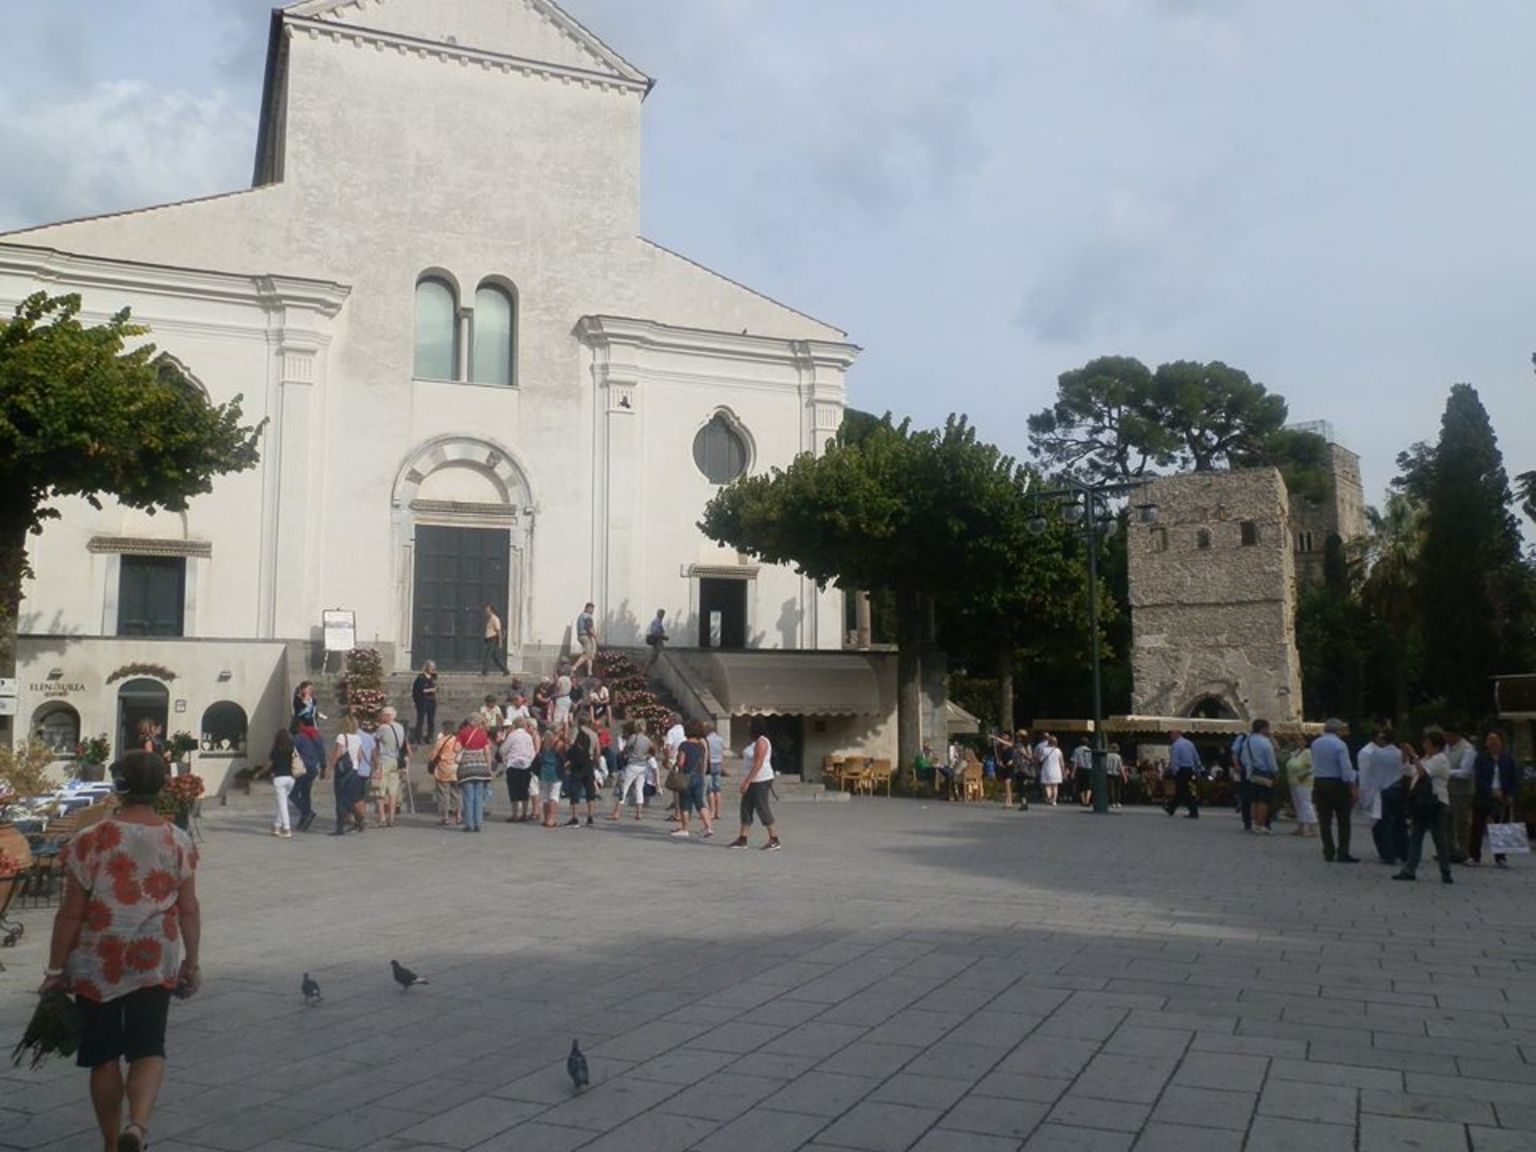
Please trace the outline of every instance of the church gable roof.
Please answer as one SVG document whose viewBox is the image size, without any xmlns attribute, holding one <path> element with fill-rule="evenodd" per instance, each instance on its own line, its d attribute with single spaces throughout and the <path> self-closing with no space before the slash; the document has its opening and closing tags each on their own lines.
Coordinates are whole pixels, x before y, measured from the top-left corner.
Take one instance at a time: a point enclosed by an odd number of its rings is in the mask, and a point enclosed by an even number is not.
<svg viewBox="0 0 1536 1152">
<path fill-rule="evenodd" d="M 361 29 L 436 45 L 530 61 L 565 70 L 598 74 L 648 88 L 652 80 L 551 0 L 403 0 L 298 0 L 281 9 L 283 16 Z"/>
</svg>

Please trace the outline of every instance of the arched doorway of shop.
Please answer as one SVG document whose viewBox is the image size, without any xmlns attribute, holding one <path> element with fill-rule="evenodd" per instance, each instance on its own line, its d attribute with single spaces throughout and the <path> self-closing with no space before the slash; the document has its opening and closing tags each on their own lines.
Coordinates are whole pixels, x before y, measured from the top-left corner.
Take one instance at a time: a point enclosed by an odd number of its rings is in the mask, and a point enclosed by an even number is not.
<svg viewBox="0 0 1536 1152">
<path fill-rule="evenodd" d="M 153 721 L 163 736 L 168 722 L 169 694 L 165 685 L 156 680 L 144 678 L 126 680 L 118 692 L 117 758 L 139 746 L 137 735 L 140 724 L 145 720 Z"/>
</svg>

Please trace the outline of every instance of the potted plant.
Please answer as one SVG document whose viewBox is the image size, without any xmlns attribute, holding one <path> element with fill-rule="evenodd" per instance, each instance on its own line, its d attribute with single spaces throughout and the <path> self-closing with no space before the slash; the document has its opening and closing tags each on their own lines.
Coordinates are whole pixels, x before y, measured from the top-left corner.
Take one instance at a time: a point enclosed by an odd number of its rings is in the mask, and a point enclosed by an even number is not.
<svg viewBox="0 0 1536 1152">
<path fill-rule="evenodd" d="M 203 778 L 191 773 L 170 778 L 156 800 L 155 808 L 166 820 L 185 830 L 189 828 L 190 819 L 198 800 L 204 793 Z"/>
<path fill-rule="evenodd" d="M 179 731 L 172 736 L 167 746 L 167 760 L 174 765 L 179 764 L 185 766 L 190 766 L 190 754 L 198 748 L 198 741 L 189 731 Z"/>
<path fill-rule="evenodd" d="M 111 757 L 111 741 L 105 733 L 79 741 L 76 745 L 74 766 L 71 773 L 74 778 L 83 782 L 99 782 L 105 779 L 106 767 Z"/>
</svg>

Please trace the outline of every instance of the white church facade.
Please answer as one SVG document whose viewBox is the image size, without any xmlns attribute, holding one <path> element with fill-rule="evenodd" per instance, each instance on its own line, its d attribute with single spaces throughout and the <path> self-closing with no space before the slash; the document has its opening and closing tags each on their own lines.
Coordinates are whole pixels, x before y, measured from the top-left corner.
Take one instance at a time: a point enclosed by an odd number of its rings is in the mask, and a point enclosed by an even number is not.
<svg viewBox="0 0 1536 1152">
<path fill-rule="evenodd" d="M 247 419 L 264 422 L 257 469 L 221 479 L 182 516 L 70 503 L 34 544 L 22 611 L 17 728 L 116 734 L 131 715 L 166 709 L 168 730 L 208 731 L 208 709 L 236 708 L 253 732 L 283 721 L 295 651 L 314 650 L 328 609 L 352 612 L 359 644 L 378 647 L 397 671 L 434 659 L 444 668 L 478 670 L 485 603 L 505 620 L 512 666 L 541 671 L 569 644 L 573 618 L 590 599 L 606 642 L 635 644 L 657 608 L 665 608 L 678 643 L 747 648 L 840 649 L 844 598 L 785 569 L 756 566 L 704 539 L 695 522 L 721 484 L 821 450 L 843 420 L 846 374 L 858 352 L 843 333 L 650 242 L 639 235 L 641 113 L 651 80 L 548 0 L 304 0 L 274 12 L 253 187 L 243 191 L 0 235 L 0 308 L 38 291 L 80 293 L 88 321 L 127 308 L 216 403 L 241 396 Z"/>
</svg>

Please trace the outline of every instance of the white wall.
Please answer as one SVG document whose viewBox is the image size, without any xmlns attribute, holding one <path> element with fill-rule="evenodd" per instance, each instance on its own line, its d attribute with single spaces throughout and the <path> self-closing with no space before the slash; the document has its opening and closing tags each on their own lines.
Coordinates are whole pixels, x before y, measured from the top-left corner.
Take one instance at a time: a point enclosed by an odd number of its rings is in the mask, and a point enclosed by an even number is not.
<svg viewBox="0 0 1536 1152">
<path fill-rule="evenodd" d="M 86 294 L 101 313 L 127 303 L 220 400 L 243 391 L 248 417 L 272 416 L 259 471 L 223 480 L 190 511 L 187 534 L 212 541 L 211 578 L 199 586 L 197 635 L 308 637 L 326 606 L 354 609 L 360 638 L 409 645 L 409 513 L 390 506 L 403 469 L 437 438 L 478 438 L 505 451 L 526 479 L 536 515 L 519 526 L 532 532 L 526 641 L 530 648 L 558 646 L 583 600 L 601 594 L 608 611 L 625 605 L 642 624 L 658 606 L 686 612 L 688 581 L 677 573 L 708 547 L 693 525 L 712 489 L 691 463 L 692 433 L 720 405 L 729 406 L 752 431 L 760 471 L 820 445 L 841 418 L 844 374 L 855 353 L 838 332 L 638 238 L 641 88 L 486 67 L 446 45 L 441 53 L 409 51 L 305 28 L 290 39 L 284 183 L 237 195 L 33 230 L 5 239 L 89 256 L 119 269 Z M 518 388 L 412 380 L 414 284 L 430 268 L 452 277 L 467 308 L 482 278 L 505 277 L 519 292 Z M 641 482 L 633 516 L 609 515 L 607 405 L 576 329 L 584 316 L 635 316 L 695 332 L 645 366 L 639 431 L 617 465 Z M 96 634 L 111 576 L 105 563 L 84 559 L 84 541 L 111 521 L 74 507 L 44 535 L 25 610 L 32 630 Z M 841 630 L 836 606 L 789 572 L 762 572 L 754 632 L 767 645 L 838 646 Z M 477 36 L 573 61 L 571 39 L 468 4 L 455 39 L 465 47 Z M 41 286 L 64 291 L 82 283 L 69 259 L 42 279 L 0 241 L 0 307 Z M 304 278 L 317 306 L 224 300 L 229 284 L 261 285 L 266 274 Z M 173 266 L 232 273 L 168 293 L 154 284 L 176 280 Z M 401 20 L 400 4 L 347 10 L 348 21 Z M 760 348 L 746 358 L 719 336 L 747 328 Z M 631 559 L 613 575 L 611 541 Z"/>
</svg>

